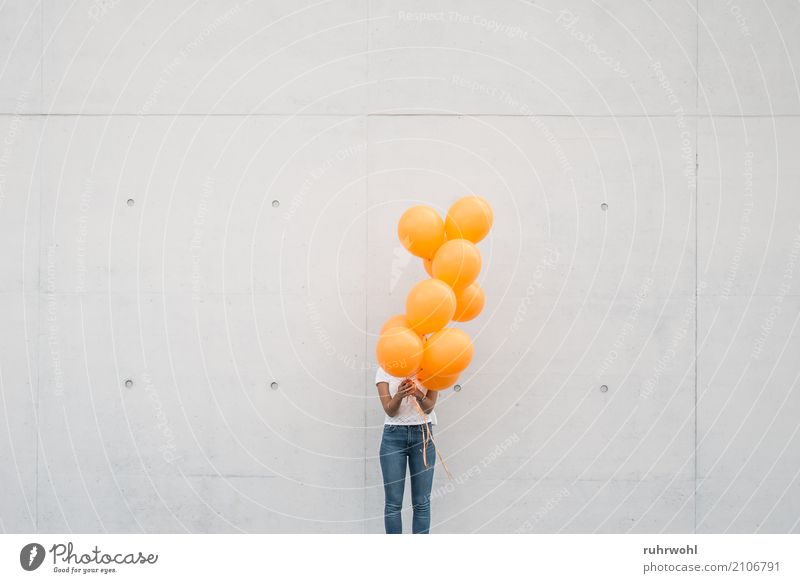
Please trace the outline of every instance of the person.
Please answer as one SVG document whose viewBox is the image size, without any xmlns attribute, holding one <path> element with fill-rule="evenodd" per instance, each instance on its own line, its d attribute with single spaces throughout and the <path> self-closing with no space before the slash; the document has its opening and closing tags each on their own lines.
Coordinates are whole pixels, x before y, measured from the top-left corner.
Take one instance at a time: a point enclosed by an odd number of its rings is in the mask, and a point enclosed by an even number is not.
<svg viewBox="0 0 800 583">
<path fill-rule="evenodd" d="M 407 467 L 410 474 L 412 507 L 413 511 L 412 534 L 428 534 L 430 527 L 430 497 L 432 488 L 436 450 L 432 440 L 432 429 L 436 422 L 436 417 L 433 411 L 438 395 L 437 391 L 428 391 L 412 379 L 394 377 L 379 366 L 375 380 L 381 403 L 385 412 L 384 426 L 380 448 L 380 463 L 383 477 L 385 498 L 384 525 L 387 534 L 402 534 L 401 513 Z"/>
</svg>

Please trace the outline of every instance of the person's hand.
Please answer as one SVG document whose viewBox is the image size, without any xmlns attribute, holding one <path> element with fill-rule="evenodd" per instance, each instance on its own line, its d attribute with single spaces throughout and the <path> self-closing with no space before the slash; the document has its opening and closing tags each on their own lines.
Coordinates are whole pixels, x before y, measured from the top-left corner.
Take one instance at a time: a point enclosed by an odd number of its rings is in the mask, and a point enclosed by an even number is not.
<svg viewBox="0 0 800 583">
<path fill-rule="evenodd" d="M 414 382 L 410 379 L 407 378 L 402 381 L 398 387 L 397 395 L 403 398 L 414 395 L 416 388 Z"/>
</svg>

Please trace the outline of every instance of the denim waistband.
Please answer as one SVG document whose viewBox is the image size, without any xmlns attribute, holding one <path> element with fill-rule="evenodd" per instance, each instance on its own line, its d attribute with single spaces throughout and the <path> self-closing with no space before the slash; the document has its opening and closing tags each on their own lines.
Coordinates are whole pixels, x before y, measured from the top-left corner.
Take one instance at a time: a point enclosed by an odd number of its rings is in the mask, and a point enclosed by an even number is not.
<svg viewBox="0 0 800 583">
<path fill-rule="evenodd" d="M 419 424 L 390 424 L 388 423 L 384 424 L 384 429 L 388 427 L 389 428 L 420 428 L 425 425 L 431 426 L 433 422 L 429 421 L 428 422 Z"/>
</svg>

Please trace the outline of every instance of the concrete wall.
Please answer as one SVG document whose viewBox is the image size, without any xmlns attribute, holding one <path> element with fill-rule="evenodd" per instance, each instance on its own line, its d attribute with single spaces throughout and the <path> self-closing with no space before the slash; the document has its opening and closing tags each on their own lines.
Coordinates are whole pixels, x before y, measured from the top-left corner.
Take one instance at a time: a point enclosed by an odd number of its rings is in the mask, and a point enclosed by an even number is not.
<svg viewBox="0 0 800 583">
<path fill-rule="evenodd" d="M 437 466 L 433 497 L 433 532 L 784 532 L 800 530 L 798 348 L 800 221 L 800 91 L 794 70 L 800 57 L 800 8 L 795 1 L 587 2 L 460 1 L 358 0 L 256 2 L 84 0 L 73 2 L 10 0 L 0 6 L 0 457 L 0 526 L 3 531 L 381 532 L 383 492 L 377 457 L 382 417 L 373 382 L 376 333 L 385 318 L 402 310 L 406 291 L 425 274 L 395 239 L 397 218 L 412 203 L 429 203 L 443 211 L 464 193 L 480 193 L 495 206 L 495 226 L 482 248 L 487 306 L 480 318 L 463 326 L 473 337 L 477 354 L 458 391 L 441 394 L 435 438 L 454 479 Z"/>
</svg>

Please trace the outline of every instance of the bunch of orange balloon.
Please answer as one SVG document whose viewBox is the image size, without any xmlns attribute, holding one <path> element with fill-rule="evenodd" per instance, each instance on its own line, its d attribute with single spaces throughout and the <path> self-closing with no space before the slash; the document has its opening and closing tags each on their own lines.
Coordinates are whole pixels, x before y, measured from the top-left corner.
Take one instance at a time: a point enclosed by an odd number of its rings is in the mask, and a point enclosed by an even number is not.
<svg viewBox="0 0 800 583">
<path fill-rule="evenodd" d="M 474 349 L 469 335 L 462 330 L 447 325 L 452 321 L 461 322 L 472 320 L 481 313 L 485 300 L 484 292 L 476 281 L 481 268 L 481 255 L 476 244 L 489 234 L 493 221 L 493 210 L 486 200 L 474 195 L 461 198 L 451 206 L 444 221 L 435 209 L 425 205 L 415 206 L 405 211 L 398 224 L 398 236 L 405 249 L 423 260 L 425 269 L 431 277 L 415 285 L 407 296 L 405 314 L 393 316 L 384 323 L 376 349 L 377 361 L 386 372 L 397 377 L 413 377 L 428 390 L 442 390 L 453 386 L 472 360 Z"/>
</svg>

